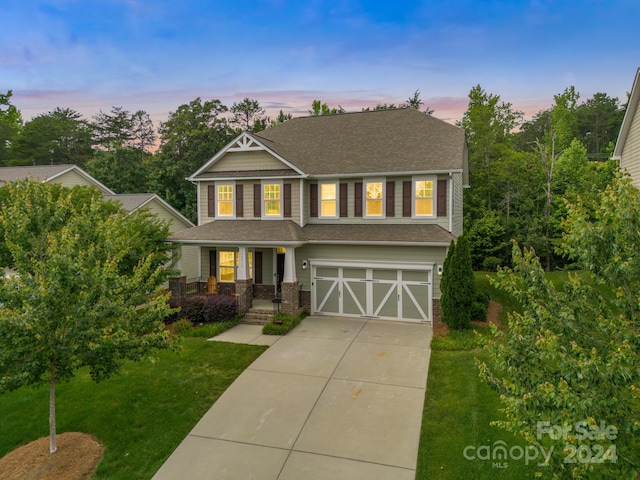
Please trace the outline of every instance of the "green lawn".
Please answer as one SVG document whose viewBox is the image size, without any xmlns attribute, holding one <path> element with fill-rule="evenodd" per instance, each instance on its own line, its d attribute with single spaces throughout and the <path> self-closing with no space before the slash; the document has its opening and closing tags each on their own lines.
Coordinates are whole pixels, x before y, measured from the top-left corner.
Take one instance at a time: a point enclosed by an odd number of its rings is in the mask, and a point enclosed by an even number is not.
<svg viewBox="0 0 640 480">
<path fill-rule="evenodd" d="M 524 458 L 517 460 L 508 456 L 506 460 L 483 459 L 486 452 L 496 452 L 495 445 L 505 446 L 509 450 L 515 447 L 513 452 L 515 456 L 527 445 L 524 440 L 489 424 L 502 418 L 500 397 L 480 379 L 474 358 L 486 359 L 485 353 L 479 346 L 484 338 L 489 337 L 488 328 L 474 327 L 473 331 L 453 332 L 445 337 L 433 339 L 423 417 L 416 479 L 511 479 L 534 478 L 538 461 L 530 461 L 528 466 Z M 507 313 L 517 309 L 517 304 L 496 288 L 491 286 L 487 276 L 496 276 L 479 271 L 475 275 L 477 286 L 489 292 L 492 299 L 504 306 L 499 319 L 507 326 Z M 566 273 L 553 273 L 552 279 L 557 286 L 568 277 Z"/>
<path fill-rule="evenodd" d="M 473 358 L 483 353 L 479 350 L 465 351 L 432 351 L 424 409 L 417 467 L 416 480 L 439 479 L 513 479 L 534 478 L 536 469 L 533 461 L 526 465 L 524 458 L 518 461 L 510 459 L 504 460 L 483 459 L 486 451 L 494 451 L 495 442 L 502 441 L 507 450 L 526 446 L 524 441 L 496 427 L 491 427 L 490 422 L 501 418 L 498 394 L 490 389 L 479 377 Z"/>
<path fill-rule="evenodd" d="M 83 371 L 69 383 L 60 385 L 57 391 L 57 414 L 58 432 L 75 431 L 91 433 L 106 445 L 106 451 L 94 478 L 116 480 L 149 479 L 153 475 L 206 411 L 235 379 L 267 347 L 210 342 L 201 339 L 187 338 L 181 341 L 182 347 L 179 352 L 160 352 L 155 362 L 127 363 L 121 374 L 98 384 L 92 382 L 87 372 Z M 48 387 L 35 389 L 24 388 L 0 396 L 0 457 L 19 446 L 48 435 Z"/>
</svg>

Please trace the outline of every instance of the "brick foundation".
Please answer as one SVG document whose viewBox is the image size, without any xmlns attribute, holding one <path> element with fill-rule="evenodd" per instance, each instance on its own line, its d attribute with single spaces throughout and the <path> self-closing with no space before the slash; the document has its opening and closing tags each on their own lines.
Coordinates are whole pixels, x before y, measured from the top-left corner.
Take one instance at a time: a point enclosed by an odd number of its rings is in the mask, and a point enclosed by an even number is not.
<svg viewBox="0 0 640 480">
<path fill-rule="evenodd" d="M 440 304 L 440 300 L 438 299 L 433 299 L 432 309 L 433 319 L 433 323 L 442 323 L 441 316 L 442 318 L 442 310 Z"/>
<path fill-rule="evenodd" d="M 299 315 L 302 311 L 299 304 L 299 295 L 298 282 L 285 283 L 283 282 L 281 286 L 281 293 L 282 299 L 281 308 L 281 312 L 292 315 Z"/>
<path fill-rule="evenodd" d="M 304 291 L 304 290 L 299 292 L 300 298 L 300 307 L 305 311 L 310 313 L 311 311 L 311 292 L 309 291 Z"/>
<path fill-rule="evenodd" d="M 275 294 L 275 289 L 273 285 L 261 284 L 253 284 L 253 292 L 254 298 L 270 300 L 274 298 Z"/>
</svg>

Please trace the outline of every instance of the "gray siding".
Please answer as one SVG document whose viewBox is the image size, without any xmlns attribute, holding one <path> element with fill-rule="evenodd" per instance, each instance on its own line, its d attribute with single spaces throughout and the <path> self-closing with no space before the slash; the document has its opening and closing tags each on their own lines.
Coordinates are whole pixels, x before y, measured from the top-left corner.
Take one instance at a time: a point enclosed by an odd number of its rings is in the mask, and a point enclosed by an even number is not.
<svg viewBox="0 0 640 480">
<path fill-rule="evenodd" d="M 402 216 L 403 208 L 403 182 L 412 180 L 411 176 L 403 176 L 399 177 L 386 177 L 385 181 L 395 181 L 394 197 L 395 211 L 395 216 L 391 217 L 387 216 L 381 219 L 375 219 L 360 217 L 355 217 L 355 204 L 354 199 L 355 193 L 355 183 L 364 181 L 361 179 L 345 179 L 338 182 L 348 184 L 348 217 L 336 219 L 324 219 L 317 217 L 310 217 L 310 209 L 309 182 L 305 186 L 305 218 L 307 223 L 314 224 L 328 224 L 343 223 L 347 222 L 351 224 L 369 224 L 382 223 L 387 224 L 391 223 L 396 224 L 419 223 L 437 224 L 448 231 L 450 226 L 449 217 L 451 214 L 449 206 L 447 204 L 447 216 L 424 219 L 419 219 Z M 459 179 L 459 193 L 460 201 L 455 203 L 456 207 L 454 210 L 455 217 L 453 224 L 462 223 L 462 197 L 461 174 L 455 174 Z M 459 194 L 455 190 L 458 186 L 449 181 L 447 189 L 454 188 L 454 198 Z M 445 179 L 449 176 L 437 176 L 438 179 Z"/>
<path fill-rule="evenodd" d="M 245 151 L 243 152 L 229 152 L 219 159 L 206 170 L 211 173 L 222 172 L 245 171 L 276 170 L 286 169 L 291 168 L 266 151 Z"/>
<path fill-rule="evenodd" d="M 220 221 L 231 221 L 254 220 L 261 217 L 254 217 L 254 184 L 261 184 L 261 179 L 255 180 L 240 180 L 233 182 L 236 185 L 243 185 L 243 217 L 232 219 L 225 219 Z M 216 217 L 208 217 L 208 187 L 216 182 L 211 182 L 201 181 L 198 186 L 200 194 L 199 209 L 199 224 L 202 225 L 216 220 Z M 301 210 L 299 179 L 295 178 L 282 180 L 282 183 L 291 183 L 291 220 L 299 224 L 300 222 L 300 208 Z M 274 182 L 280 182 L 281 179 L 273 179 Z M 222 179 L 220 183 L 225 183 Z"/>
</svg>

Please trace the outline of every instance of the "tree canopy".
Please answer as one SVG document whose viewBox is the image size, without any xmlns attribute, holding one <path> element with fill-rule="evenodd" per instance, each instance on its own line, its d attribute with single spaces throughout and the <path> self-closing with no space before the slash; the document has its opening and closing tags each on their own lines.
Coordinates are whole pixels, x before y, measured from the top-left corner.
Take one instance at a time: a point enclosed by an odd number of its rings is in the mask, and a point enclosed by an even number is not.
<svg viewBox="0 0 640 480">
<path fill-rule="evenodd" d="M 547 279 L 534 250 L 513 247 L 513 269 L 501 269 L 494 283 L 518 302 L 520 311 L 509 314 L 509 334 L 496 334 L 501 338 L 489 347 L 490 360 L 480 364 L 482 376 L 501 394 L 506 419 L 495 424 L 525 438 L 531 444 L 548 452 L 549 464 L 543 473 L 552 478 L 636 478 L 640 470 L 640 419 L 640 338 L 637 325 L 640 300 L 638 249 L 640 226 L 640 194 L 627 179 L 617 176 L 610 187 L 588 200 L 581 200 L 569 206 L 560 248 L 587 272 L 572 274 L 562 289 L 558 289 Z M 604 428 L 614 433 L 607 437 L 583 436 L 582 431 L 603 433 Z M 563 428 L 567 435 L 549 435 L 551 429 L 557 433 Z"/>
<path fill-rule="evenodd" d="M 94 381 L 106 379 L 117 372 L 125 359 L 139 360 L 155 348 L 167 348 L 169 344 L 162 321 L 170 312 L 166 296 L 162 296 L 163 284 L 167 277 L 168 247 L 164 244 L 168 231 L 167 225 L 146 214 L 130 214 L 111 202 L 103 202 L 101 192 L 87 187 L 65 188 L 57 185 L 26 180 L 2 188 L 0 220 L 1 266 L 10 268 L 14 273 L 0 278 L 0 392 L 31 385 L 50 384 L 50 452 L 56 452 L 55 385 L 70 379 L 79 368 L 87 366 Z"/>
</svg>

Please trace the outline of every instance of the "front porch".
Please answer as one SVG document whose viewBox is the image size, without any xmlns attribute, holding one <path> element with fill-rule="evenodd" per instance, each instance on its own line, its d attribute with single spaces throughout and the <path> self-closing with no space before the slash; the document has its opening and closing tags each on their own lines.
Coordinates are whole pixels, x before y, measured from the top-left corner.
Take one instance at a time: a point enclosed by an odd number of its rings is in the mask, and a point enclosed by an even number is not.
<svg viewBox="0 0 640 480">
<path fill-rule="evenodd" d="M 281 311 L 288 314 L 298 315 L 302 312 L 305 302 L 301 298 L 301 286 L 297 280 L 295 262 L 295 246 L 278 247 L 242 246 L 234 247 L 201 245 L 199 250 L 200 262 L 199 277 L 189 279 L 185 276 L 170 279 L 169 286 L 173 300 L 196 295 L 204 295 L 223 294 L 235 297 L 238 304 L 238 315 L 243 316 L 252 308 L 265 312 Z"/>
</svg>

